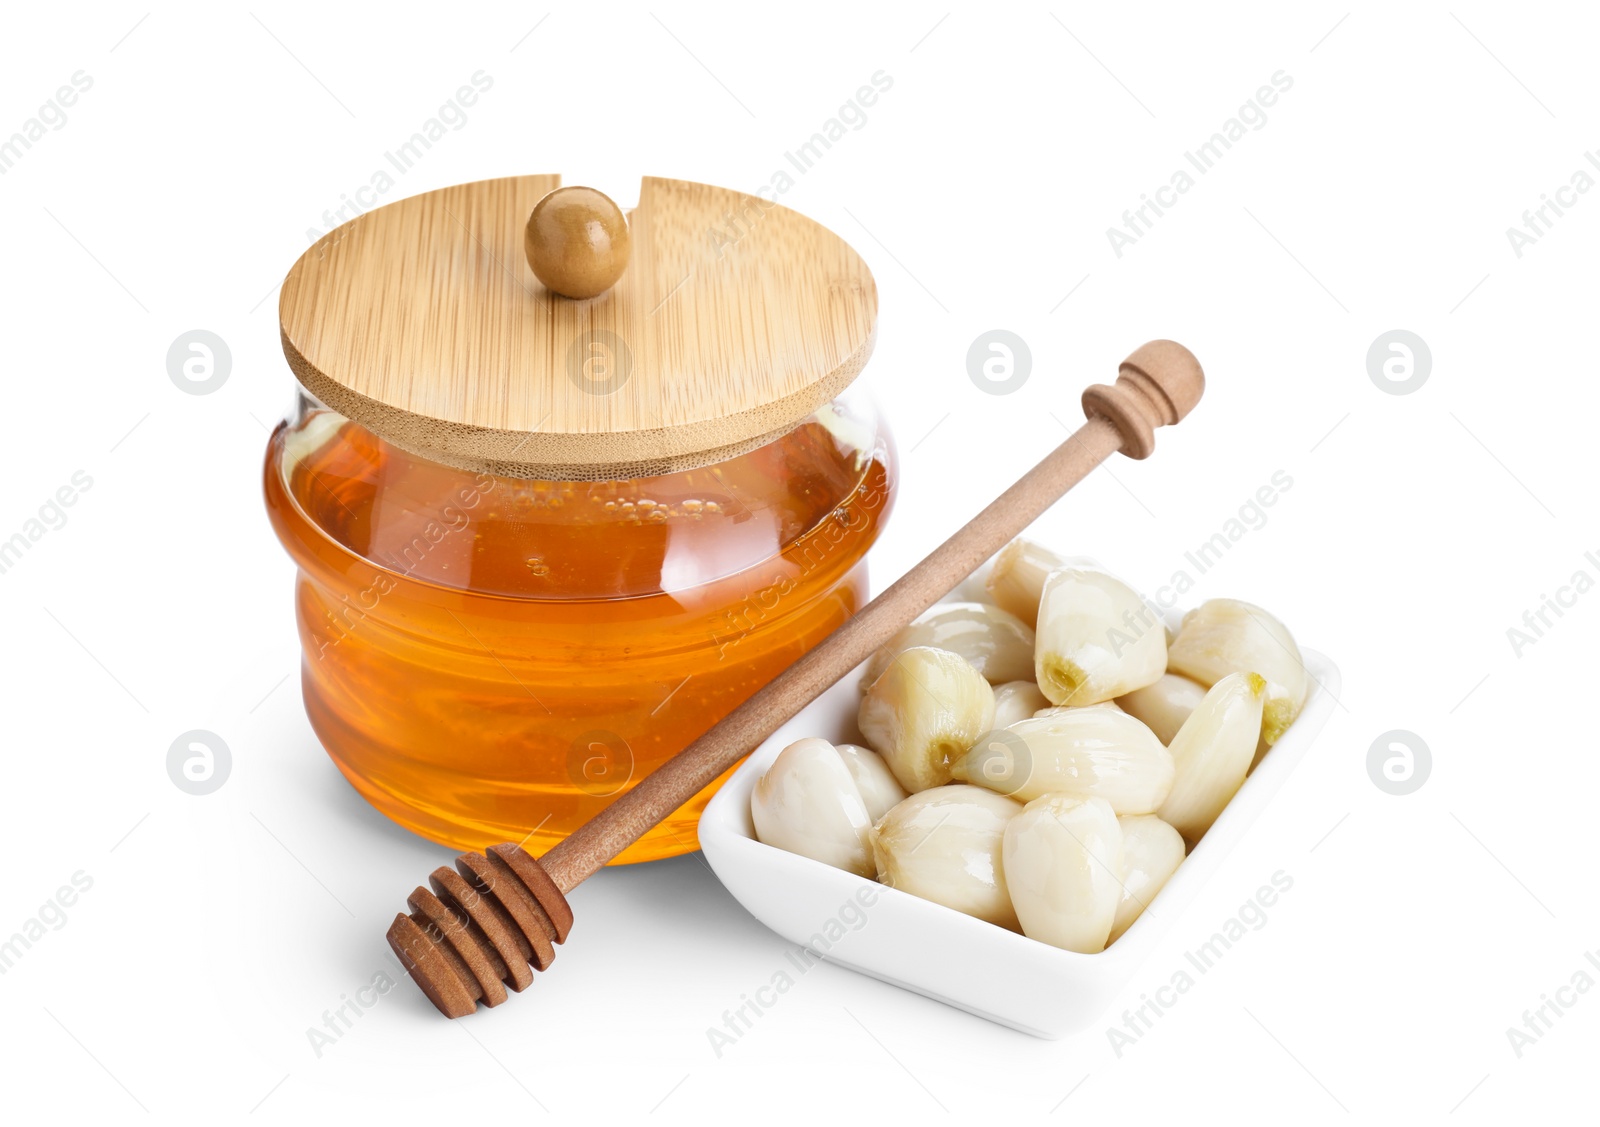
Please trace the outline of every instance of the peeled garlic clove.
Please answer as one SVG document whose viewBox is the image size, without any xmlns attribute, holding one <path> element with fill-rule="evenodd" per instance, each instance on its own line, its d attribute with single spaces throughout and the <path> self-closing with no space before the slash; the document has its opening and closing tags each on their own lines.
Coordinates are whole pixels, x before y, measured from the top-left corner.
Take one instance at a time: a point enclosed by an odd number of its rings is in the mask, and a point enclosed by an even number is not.
<svg viewBox="0 0 1600 1127">
<path fill-rule="evenodd" d="M 984 735 L 968 753 L 952 765 L 953 777 L 1026 801 L 1051 793 L 1104 798 L 1120 814 L 1152 814 L 1166 798 L 1174 777 L 1173 757 L 1148 728 L 1134 718 L 1112 708 L 1071 708 L 1057 715 L 1029 719 Z"/>
<path fill-rule="evenodd" d="M 1164 744 L 1170 744 L 1179 729 L 1205 695 L 1206 687 L 1186 677 L 1168 672 L 1154 683 L 1126 694 L 1116 700 L 1122 709 L 1145 723 Z"/>
<path fill-rule="evenodd" d="M 1018 538 L 1010 543 L 995 556 L 986 583 L 991 602 L 1013 614 L 1031 628 L 1036 628 L 1043 588 L 1050 573 L 1065 567 L 1092 567 L 1092 561 L 1082 557 L 1062 556 L 1024 538 Z"/>
<path fill-rule="evenodd" d="M 1012 930 L 1019 929 L 1003 870 L 1002 845 L 1006 823 L 1023 808 L 1021 804 L 975 786 L 942 786 L 909 797 L 889 811 L 871 833 L 872 850 L 882 883 Z"/>
<path fill-rule="evenodd" d="M 1100 571 L 1067 568 L 1052 573 L 1045 584 L 1039 610 L 1034 675 L 1039 688 L 1055 705 L 1080 705 L 1109 700 L 1159 680 L 1167 666 L 1166 636 L 1160 617 L 1135 591 L 1115 578 Z"/>
<path fill-rule="evenodd" d="M 839 744 L 834 747 L 848 770 L 865 805 L 870 822 L 875 823 L 891 808 L 908 796 L 881 757 L 867 748 L 852 744 Z"/>
<path fill-rule="evenodd" d="M 1192 842 L 1204 834 L 1241 786 L 1252 763 L 1260 734 L 1267 681 L 1257 673 L 1234 673 L 1215 683 L 1169 745 L 1177 773 L 1170 791 L 1158 810 L 1159 816 Z"/>
<path fill-rule="evenodd" d="M 799 740 L 785 748 L 754 787 L 751 798 L 751 814 L 757 838 L 764 843 L 870 878 L 877 876 L 870 845 L 871 818 L 843 758 L 827 740 L 811 738 Z"/>
<path fill-rule="evenodd" d="M 867 743 L 882 756 L 902 788 L 913 793 L 947 783 L 951 780 L 950 763 L 964 754 L 976 740 L 993 726 L 994 693 L 987 681 L 962 658 L 948 651 L 927 647 L 912 647 L 899 654 L 869 688 L 858 713 L 858 726 Z"/>
<path fill-rule="evenodd" d="M 1048 707 L 1048 701 L 1031 680 L 1017 680 L 994 686 L 995 702 L 995 713 L 993 724 L 994 728 L 1004 728 L 1015 722 L 1032 717 L 1038 710 Z"/>
<path fill-rule="evenodd" d="M 1309 680 L 1300 653 L 1290 632 L 1266 610 L 1238 600 L 1212 599 L 1187 613 L 1168 655 L 1168 669 L 1209 687 L 1231 673 L 1252 672 L 1262 675 L 1268 683 L 1262 737 L 1271 746 L 1299 714 L 1307 695 Z"/>
<path fill-rule="evenodd" d="M 1118 820 L 1123 836 L 1123 866 L 1121 874 L 1121 895 L 1107 944 L 1115 942 L 1139 916 L 1155 897 L 1185 858 L 1185 846 L 1181 833 L 1155 815 L 1120 816 Z"/>
<path fill-rule="evenodd" d="M 1104 799 L 1052 794 L 1035 799 L 1006 824 L 1003 845 L 1003 867 L 1012 902 L 1024 935 L 1066 950 L 1092 954 L 1104 949 L 1115 920 L 1122 891 L 1123 837 L 1116 814 Z"/>
<path fill-rule="evenodd" d="M 999 607 L 979 602 L 958 602 L 938 605 L 898 633 L 869 660 L 862 683 L 869 687 L 899 653 L 916 646 L 929 646 L 953 652 L 963 658 L 992 684 L 1031 678 L 1034 664 L 1035 635 L 1033 629 Z"/>
</svg>

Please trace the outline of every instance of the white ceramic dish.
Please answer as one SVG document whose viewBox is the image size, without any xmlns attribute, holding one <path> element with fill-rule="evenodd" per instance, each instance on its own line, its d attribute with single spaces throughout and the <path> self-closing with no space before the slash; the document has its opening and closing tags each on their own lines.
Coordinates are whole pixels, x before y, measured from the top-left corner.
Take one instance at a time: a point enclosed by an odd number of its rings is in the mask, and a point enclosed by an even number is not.
<svg viewBox="0 0 1600 1127">
<path fill-rule="evenodd" d="M 758 748 L 709 803 L 698 825 L 703 853 L 721 881 L 751 914 L 783 937 L 841 965 L 1038 1037 L 1057 1038 L 1085 1028 L 1100 1016 L 1293 771 L 1324 724 L 1339 690 L 1339 670 L 1316 651 L 1302 650 L 1312 685 L 1304 710 L 1257 767 L 1209 831 L 1140 918 L 1116 943 L 1094 956 L 1063 951 L 922 899 L 757 841 L 749 812 L 751 789 L 785 745 L 807 736 L 862 743 L 854 722 L 859 702 L 859 668 L 806 708 Z"/>
</svg>

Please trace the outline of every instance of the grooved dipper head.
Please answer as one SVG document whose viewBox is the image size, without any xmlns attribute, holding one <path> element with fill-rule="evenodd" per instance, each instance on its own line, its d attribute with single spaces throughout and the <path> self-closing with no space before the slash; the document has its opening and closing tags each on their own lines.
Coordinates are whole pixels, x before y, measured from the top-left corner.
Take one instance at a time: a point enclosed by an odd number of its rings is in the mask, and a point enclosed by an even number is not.
<svg viewBox="0 0 1600 1127">
<path fill-rule="evenodd" d="M 397 914 L 386 936 L 404 968 L 434 1005 L 450 1019 L 475 1012 L 479 1001 L 494 1007 L 508 998 L 507 988 L 518 993 L 533 982 L 533 969 L 545 970 L 554 958 L 552 943 L 563 943 L 572 925 L 572 912 L 562 892 L 537 860 L 515 843 L 501 843 L 482 853 L 462 853 L 454 870 L 441 865 L 429 878 L 431 889 L 418 887 L 407 901 L 411 914 Z"/>
</svg>

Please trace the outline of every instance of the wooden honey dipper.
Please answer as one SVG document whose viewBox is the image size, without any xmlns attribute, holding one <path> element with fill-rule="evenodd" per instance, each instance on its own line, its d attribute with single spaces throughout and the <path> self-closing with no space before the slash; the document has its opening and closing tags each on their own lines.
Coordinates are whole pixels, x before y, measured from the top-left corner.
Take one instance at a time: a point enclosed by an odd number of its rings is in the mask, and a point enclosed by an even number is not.
<svg viewBox="0 0 1600 1127">
<path fill-rule="evenodd" d="M 1028 526 L 1096 466 L 1118 451 L 1140 460 L 1154 451 L 1154 428 L 1182 421 L 1203 394 L 1204 374 L 1194 355 L 1174 341 L 1156 340 L 1137 348 L 1120 366 L 1116 386 L 1094 385 L 1081 397 L 1087 422 L 949 539 L 815 647 L 676 755 L 538 860 L 512 842 L 458 856 L 455 869 L 442 865 L 407 899 L 411 913 L 397 915 L 387 934 L 391 946 L 420 988 L 444 1015 L 454 1018 L 473 1012 L 479 1000 L 492 1007 L 533 982 L 532 968 L 546 970 L 574 920 L 564 894 L 588 878 L 752 750 L 809 702 L 846 675 Z"/>
</svg>

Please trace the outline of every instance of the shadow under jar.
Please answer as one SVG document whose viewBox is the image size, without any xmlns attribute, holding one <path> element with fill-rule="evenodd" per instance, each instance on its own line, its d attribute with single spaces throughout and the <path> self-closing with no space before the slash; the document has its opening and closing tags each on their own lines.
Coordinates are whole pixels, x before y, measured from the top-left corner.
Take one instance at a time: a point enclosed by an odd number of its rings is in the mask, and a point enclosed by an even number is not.
<svg viewBox="0 0 1600 1127">
<path fill-rule="evenodd" d="M 851 393 L 820 408 L 783 436 L 725 461 L 659 476 L 609 481 L 541 481 L 456 469 L 401 450 L 303 392 L 268 444 L 264 486 L 271 523 L 299 568 L 296 593 L 305 707 L 320 741 L 351 784 L 385 816 L 435 841 L 464 850 L 512 839 L 541 854 L 677 752 L 850 617 L 868 598 L 865 558 L 893 504 L 893 443 L 864 397 Z M 620 864 L 693 851 L 700 811 L 726 774 L 621 855 Z"/>
</svg>

